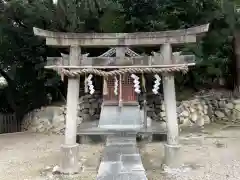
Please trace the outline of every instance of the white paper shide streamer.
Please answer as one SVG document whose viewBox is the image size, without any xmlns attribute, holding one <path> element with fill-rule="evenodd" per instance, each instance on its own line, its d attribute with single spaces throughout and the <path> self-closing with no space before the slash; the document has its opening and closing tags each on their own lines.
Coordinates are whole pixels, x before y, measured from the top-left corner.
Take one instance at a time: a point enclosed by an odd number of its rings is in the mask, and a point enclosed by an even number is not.
<svg viewBox="0 0 240 180">
<path fill-rule="evenodd" d="M 89 88 L 89 92 L 91 95 L 95 92 L 92 80 L 93 76 L 94 75 L 90 74 L 87 79 L 87 84 Z"/>
<path fill-rule="evenodd" d="M 117 77 L 115 75 L 114 80 L 114 93 L 117 97 L 118 93 L 118 83 L 119 85 Z"/>
<path fill-rule="evenodd" d="M 87 93 L 89 92 L 88 85 L 88 80 L 86 75 L 85 74 L 84 87 L 84 92 Z"/>
<path fill-rule="evenodd" d="M 58 1 L 59 0 L 53 0 L 53 4 L 57 5 Z"/>
<path fill-rule="evenodd" d="M 141 90 L 140 89 L 140 84 L 139 77 L 134 74 L 132 74 L 131 77 L 133 79 L 134 87 L 134 91 L 138 94 L 140 94 Z"/>
<path fill-rule="evenodd" d="M 154 75 L 155 79 L 154 84 L 152 91 L 154 94 L 158 94 L 158 92 L 160 84 L 161 79 L 159 75 L 157 74 Z"/>
<path fill-rule="evenodd" d="M 0 77 L 0 89 L 6 87 L 8 84 L 5 78 L 4 77 Z"/>
</svg>

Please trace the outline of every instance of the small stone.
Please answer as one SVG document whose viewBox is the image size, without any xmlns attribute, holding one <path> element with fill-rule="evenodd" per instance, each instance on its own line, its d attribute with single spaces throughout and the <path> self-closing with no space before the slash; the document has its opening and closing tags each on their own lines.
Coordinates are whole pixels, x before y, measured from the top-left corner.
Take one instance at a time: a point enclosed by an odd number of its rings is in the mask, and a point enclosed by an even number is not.
<svg viewBox="0 0 240 180">
<path fill-rule="evenodd" d="M 225 106 L 229 109 L 233 109 L 234 107 L 235 106 L 231 103 L 227 103 Z"/>
<path fill-rule="evenodd" d="M 232 120 L 239 120 L 240 118 L 240 112 L 239 111 L 234 109 L 232 112 L 231 117 Z"/>
<path fill-rule="evenodd" d="M 240 104 L 236 104 L 234 108 L 235 109 L 239 111 L 240 111 Z"/>
<path fill-rule="evenodd" d="M 181 112 L 180 115 L 180 116 L 187 117 L 189 116 L 189 112 L 185 110 L 186 111 Z"/>
<path fill-rule="evenodd" d="M 184 123 L 184 119 L 186 118 L 183 117 L 179 117 L 178 119 L 178 123 L 181 124 L 183 124 Z"/>
<path fill-rule="evenodd" d="M 225 101 L 221 100 L 220 102 L 219 100 L 219 107 L 221 108 L 225 108 L 226 104 L 225 105 Z"/>
<path fill-rule="evenodd" d="M 196 124 L 199 126 L 204 126 L 205 122 L 205 121 L 203 117 L 201 117 L 197 119 Z"/>
<path fill-rule="evenodd" d="M 216 111 L 215 114 L 218 118 L 224 118 L 225 116 L 225 114 L 224 113 L 220 111 Z"/>
<path fill-rule="evenodd" d="M 190 123 L 190 122 L 189 118 L 184 117 L 180 117 L 179 120 L 180 125 L 184 126 L 188 126 Z"/>
<path fill-rule="evenodd" d="M 87 104 L 84 104 L 85 109 L 86 108 L 90 108 L 91 107 L 89 103 L 85 103 Z"/>
<path fill-rule="evenodd" d="M 210 117 L 205 115 L 204 117 L 203 115 L 204 120 L 204 124 L 210 124 L 211 122 L 211 121 Z"/>
<path fill-rule="evenodd" d="M 191 113 L 192 111 L 192 113 L 196 111 L 193 107 L 190 107 L 189 109 Z"/>
<path fill-rule="evenodd" d="M 198 103 L 197 108 L 199 111 L 203 111 L 204 108 L 203 107 L 200 103 L 199 105 Z"/>
<path fill-rule="evenodd" d="M 46 166 L 44 170 L 48 171 L 52 169 L 50 168 L 52 167 L 48 166 L 47 167 Z"/>
<path fill-rule="evenodd" d="M 60 167 L 58 166 L 54 166 L 52 172 L 54 174 L 60 174 Z"/>
<path fill-rule="evenodd" d="M 159 115 L 160 113 L 160 117 L 166 117 L 166 112 L 160 112 Z"/>
<path fill-rule="evenodd" d="M 167 129 L 167 125 L 166 122 L 162 121 L 161 123 L 160 121 L 160 127 L 163 129 Z"/>
<path fill-rule="evenodd" d="M 89 115 L 93 116 L 95 113 L 95 109 L 91 108 L 90 110 L 89 108 Z"/>
<path fill-rule="evenodd" d="M 191 116 L 191 120 L 192 122 L 196 122 L 198 118 L 198 114 L 196 113 L 192 113 Z"/>
<path fill-rule="evenodd" d="M 224 112 L 226 115 L 226 116 L 230 117 L 232 113 L 232 110 L 227 108 L 226 109 L 225 107 Z"/>
<path fill-rule="evenodd" d="M 208 109 L 204 109 L 203 112 L 206 116 L 208 113 Z"/>
<path fill-rule="evenodd" d="M 164 111 L 165 111 L 165 105 L 163 103 L 161 106 L 161 110 Z"/>
<path fill-rule="evenodd" d="M 211 121 L 208 115 L 207 117 L 206 114 L 203 118 L 204 120 L 204 124 L 210 124 L 211 122 Z"/>
<path fill-rule="evenodd" d="M 207 116 L 213 116 L 214 114 L 213 108 L 210 106 L 209 106 L 207 114 L 209 115 Z"/>
<path fill-rule="evenodd" d="M 179 127 L 188 127 L 192 126 L 193 123 L 192 123 L 190 119 L 186 117 L 186 118 L 183 119 L 183 123 L 179 125 L 181 126 Z"/>
<path fill-rule="evenodd" d="M 240 104 L 240 99 L 236 99 L 232 102 L 235 104 Z"/>
<path fill-rule="evenodd" d="M 198 111 L 198 114 L 199 116 L 203 116 L 204 115 L 204 111 L 202 110 L 203 111 Z"/>
</svg>

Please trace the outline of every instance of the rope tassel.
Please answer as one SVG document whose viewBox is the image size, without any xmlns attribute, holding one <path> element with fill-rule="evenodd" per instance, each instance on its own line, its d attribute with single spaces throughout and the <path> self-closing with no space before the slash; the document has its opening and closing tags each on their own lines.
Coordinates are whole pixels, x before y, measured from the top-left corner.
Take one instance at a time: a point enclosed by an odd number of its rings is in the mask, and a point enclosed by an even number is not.
<svg viewBox="0 0 240 180">
<path fill-rule="evenodd" d="M 143 72 L 141 78 L 142 76 L 142 87 L 144 92 L 146 93 L 147 91 L 146 86 L 146 82 Z"/>
<path fill-rule="evenodd" d="M 107 78 L 104 77 L 103 82 L 103 95 L 107 95 L 108 93 L 107 79 Z"/>
</svg>

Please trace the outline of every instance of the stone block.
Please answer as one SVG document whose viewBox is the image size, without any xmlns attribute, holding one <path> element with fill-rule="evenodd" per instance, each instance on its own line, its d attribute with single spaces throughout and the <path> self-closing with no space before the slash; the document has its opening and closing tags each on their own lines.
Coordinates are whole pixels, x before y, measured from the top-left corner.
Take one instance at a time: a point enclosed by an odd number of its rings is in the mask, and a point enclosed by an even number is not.
<svg viewBox="0 0 240 180">
<path fill-rule="evenodd" d="M 164 147 L 164 158 L 163 165 L 165 165 L 170 168 L 176 168 L 180 167 L 181 163 L 179 161 L 178 156 L 179 158 L 179 153 L 180 145 L 173 145 L 165 144 Z"/>
<path fill-rule="evenodd" d="M 80 167 L 78 161 L 79 146 L 78 144 L 72 145 L 67 145 L 65 144 L 61 146 L 61 151 L 62 155 L 60 169 L 61 173 L 66 174 L 74 174 L 79 173 Z"/>
<path fill-rule="evenodd" d="M 131 155 L 121 155 L 121 159 L 123 167 L 122 166 L 122 171 L 126 172 L 139 171 L 144 171 L 144 168 L 142 164 L 141 157 L 139 154 L 133 154 Z"/>
<path fill-rule="evenodd" d="M 101 178 L 104 179 L 108 180 L 105 178 L 102 177 L 106 177 L 110 175 L 115 175 L 120 173 L 121 171 L 121 166 L 122 168 L 121 162 L 101 162 L 99 167 L 97 179 L 98 179 L 100 180 Z"/>
</svg>

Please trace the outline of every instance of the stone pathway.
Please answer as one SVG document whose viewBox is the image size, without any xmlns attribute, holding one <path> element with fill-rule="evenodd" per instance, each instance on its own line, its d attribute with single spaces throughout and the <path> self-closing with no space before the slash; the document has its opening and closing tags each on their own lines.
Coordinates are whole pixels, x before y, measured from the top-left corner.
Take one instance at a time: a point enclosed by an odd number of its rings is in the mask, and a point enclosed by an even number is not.
<svg viewBox="0 0 240 180">
<path fill-rule="evenodd" d="M 141 180 L 147 180 L 146 174 L 145 173 L 145 169 L 144 169 L 136 142 L 136 136 L 134 135 L 126 137 L 122 137 L 118 136 L 114 135 L 116 136 L 110 136 L 107 138 L 106 147 L 104 148 L 102 160 L 99 168 L 98 173 L 97 180 L 132 180 L 136 179 Z"/>
<path fill-rule="evenodd" d="M 131 135 L 128 133 L 129 129 L 133 131 L 137 128 L 141 128 L 143 125 L 141 121 L 143 118 L 143 111 L 139 110 L 139 107 L 135 105 L 136 106 L 123 106 L 119 112 L 119 106 L 103 106 L 101 113 L 98 127 L 103 128 L 107 130 L 118 130 L 122 129 L 122 133 L 117 133 L 114 135 L 108 135 L 106 145 L 104 149 L 101 163 L 98 171 L 97 180 L 132 180 L 136 179 L 141 180 L 147 180 L 145 172 L 137 146 L 136 138 L 136 134 Z"/>
</svg>

